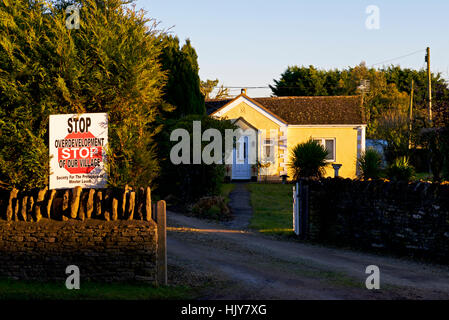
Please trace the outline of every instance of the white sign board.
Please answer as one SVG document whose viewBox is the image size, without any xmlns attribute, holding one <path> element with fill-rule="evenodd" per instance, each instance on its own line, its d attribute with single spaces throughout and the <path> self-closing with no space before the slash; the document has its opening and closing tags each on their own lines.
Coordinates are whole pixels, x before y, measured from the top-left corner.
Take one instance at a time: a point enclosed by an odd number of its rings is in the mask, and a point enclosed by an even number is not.
<svg viewBox="0 0 449 320">
<path fill-rule="evenodd" d="M 72 114 L 50 115 L 49 126 L 50 177 L 49 185 L 49 189 L 58 189 L 73 188 L 77 186 L 84 188 L 104 188 L 107 180 L 105 169 L 106 153 L 108 141 L 108 120 L 107 113 L 87 113 L 83 114 Z"/>
</svg>

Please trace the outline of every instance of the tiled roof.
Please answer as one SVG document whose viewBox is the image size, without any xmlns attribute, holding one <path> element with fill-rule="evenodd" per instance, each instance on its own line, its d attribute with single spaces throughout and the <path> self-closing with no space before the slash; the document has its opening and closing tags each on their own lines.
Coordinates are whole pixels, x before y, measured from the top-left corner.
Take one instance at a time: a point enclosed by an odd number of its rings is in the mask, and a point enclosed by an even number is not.
<svg viewBox="0 0 449 320">
<path fill-rule="evenodd" d="M 210 100 L 206 100 L 205 103 L 207 114 L 209 115 L 211 114 L 225 105 L 233 100 L 234 99 L 212 99 Z"/>
<path fill-rule="evenodd" d="M 362 100 L 361 96 L 313 96 L 309 97 L 285 97 L 247 98 L 256 102 L 289 124 L 298 125 L 346 124 L 365 124 L 366 122 L 362 106 Z M 208 114 L 210 114 L 224 106 L 234 99 L 225 99 L 223 100 L 210 100 L 206 101 L 206 106 Z"/>
</svg>

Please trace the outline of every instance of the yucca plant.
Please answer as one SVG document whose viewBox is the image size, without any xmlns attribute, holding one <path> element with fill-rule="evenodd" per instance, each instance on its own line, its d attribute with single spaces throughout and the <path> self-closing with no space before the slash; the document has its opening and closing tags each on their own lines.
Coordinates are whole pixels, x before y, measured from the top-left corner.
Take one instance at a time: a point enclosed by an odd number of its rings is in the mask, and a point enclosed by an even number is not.
<svg viewBox="0 0 449 320">
<path fill-rule="evenodd" d="M 297 144 L 292 150 L 292 154 L 291 159 L 289 166 L 293 172 L 293 180 L 299 180 L 299 178 L 305 178 L 314 177 L 319 178 L 323 176 L 325 172 L 325 168 L 327 165 L 326 159 L 328 152 L 323 146 L 316 141 L 311 139 L 306 142 Z"/>
<path fill-rule="evenodd" d="M 376 150 L 372 148 L 368 148 L 360 157 L 357 161 L 358 167 L 360 171 L 362 179 L 377 179 L 380 177 L 382 170 L 382 155 Z"/>
<path fill-rule="evenodd" d="M 409 182 L 414 176 L 415 172 L 414 167 L 410 165 L 409 160 L 407 157 L 400 157 L 396 159 L 392 163 L 387 170 L 387 174 L 390 179 L 394 181 L 404 181 Z"/>
</svg>

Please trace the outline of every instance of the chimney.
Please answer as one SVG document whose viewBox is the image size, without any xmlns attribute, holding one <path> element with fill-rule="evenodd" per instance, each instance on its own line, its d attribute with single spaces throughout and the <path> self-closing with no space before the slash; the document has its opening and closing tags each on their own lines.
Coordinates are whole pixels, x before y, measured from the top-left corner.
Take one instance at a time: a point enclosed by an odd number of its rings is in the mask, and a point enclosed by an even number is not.
<svg viewBox="0 0 449 320">
<path fill-rule="evenodd" d="M 247 94 L 247 90 L 248 89 L 245 88 L 241 89 L 241 94 L 247 95 L 245 94 Z"/>
</svg>

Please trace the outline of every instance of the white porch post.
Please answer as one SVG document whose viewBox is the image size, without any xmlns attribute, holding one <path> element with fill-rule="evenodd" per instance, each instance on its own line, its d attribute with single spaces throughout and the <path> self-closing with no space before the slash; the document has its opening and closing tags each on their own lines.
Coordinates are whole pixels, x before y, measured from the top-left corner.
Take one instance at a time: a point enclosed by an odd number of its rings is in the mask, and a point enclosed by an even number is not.
<svg viewBox="0 0 449 320">
<path fill-rule="evenodd" d="M 362 126 L 361 129 L 361 152 L 364 153 L 366 148 L 366 126 Z"/>
</svg>

